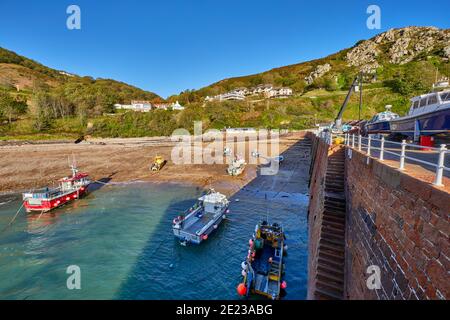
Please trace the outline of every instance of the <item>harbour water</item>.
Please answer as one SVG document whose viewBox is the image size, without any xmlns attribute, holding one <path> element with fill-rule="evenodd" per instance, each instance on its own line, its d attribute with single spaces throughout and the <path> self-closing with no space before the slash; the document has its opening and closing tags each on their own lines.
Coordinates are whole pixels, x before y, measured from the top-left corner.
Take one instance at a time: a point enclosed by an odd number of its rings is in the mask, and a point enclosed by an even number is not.
<svg viewBox="0 0 450 320">
<path fill-rule="evenodd" d="M 173 236 L 171 228 L 172 219 L 194 203 L 203 190 L 195 187 L 170 184 L 133 183 L 105 186 L 74 203 L 41 216 L 20 214 L 12 226 L 0 235 L 0 299 L 238 299 L 236 287 L 240 280 L 241 264 L 248 249 L 248 240 L 253 232 L 256 223 L 262 218 L 281 223 L 286 229 L 288 251 L 286 277 L 288 286 L 286 299 L 302 299 L 306 298 L 307 272 L 307 230 L 306 215 L 308 198 L 305 194 L 256 189 L 249 185 L 240 191 L 232 198 L 228 218 L 206 242 L 199 246 L 182 247 Z M 0 204 L 0 228 L 4 229 L 20 205 L 18 199 Z M 79 266 L 81 271 L 81 290 L 69 290 L 65 284 L 69 276 L 66 272 L 70 265 Z"/>
</svg>

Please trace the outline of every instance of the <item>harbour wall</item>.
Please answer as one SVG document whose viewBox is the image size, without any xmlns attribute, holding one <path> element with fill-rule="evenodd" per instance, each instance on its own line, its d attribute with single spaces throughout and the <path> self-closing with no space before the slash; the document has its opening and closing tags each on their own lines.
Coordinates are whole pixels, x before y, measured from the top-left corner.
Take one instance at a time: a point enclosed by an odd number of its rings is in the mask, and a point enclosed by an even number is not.
<svg viewBox="0 0 450 320">
<path fill-rule="evenodd" d="M 348 147 L 345 152 L 345 194 L 346 198 L 344 299 L 376 299 L 380 300 L 403 299 L 450 299 L 448 275 L 450 269 L 449 234 L 450 195 L 445 191 L 371 158 Z M 308 298 L 314 299 L 317 252 L 317 245 L 323 209 L 324 180 L 326 175 L 326 159 L 336 146 L 329 148 L 323 140 L 312 137 L 314 162 L 312 166 L 310 187 L 309 226 L 309 261 Z"/>
<path fill-rule="evenodd" d="M 313 299 L 316 285 L 317 261 L 317 255 L 319 244 L 322 223 L 325 195 L 325 181 L 327 166 L 328 154 L 334 152 L 324 140 L 320 139 L 312 133 L 308 133 L 307 137 L 311 139 L 312 146 L 311 157 L 312 164 L 310 168 L 310 190 L 308 216 L 308 232 L 309 236 L 308 253 L 308 290 L 307 299 Z"/>
</svg>

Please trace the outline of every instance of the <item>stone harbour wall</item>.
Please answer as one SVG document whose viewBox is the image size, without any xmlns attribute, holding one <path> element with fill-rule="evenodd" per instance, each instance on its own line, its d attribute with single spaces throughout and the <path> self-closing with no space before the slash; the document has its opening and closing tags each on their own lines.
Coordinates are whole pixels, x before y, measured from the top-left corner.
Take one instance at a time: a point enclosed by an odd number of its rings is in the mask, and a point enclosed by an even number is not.
<svg viewBox="0 0 450 320">
<path fill-rule="evenodd" d="M 449 238 L 450 230 L 449 218 L 450 210 L 450 194 L 426 182 L 417 179 L 373 159 L 368 162 L 366 156 L 354 150 L 347 149 L 345 165 L 346 169 L 346 193 L 347 201 L 345 267 L 345 298 L 350 299 L 450 299 L 450 282 L 449 278 L 450 266 Z M 374 273 L 373 269 L 367 270 L 371 265 L 379 268 L 381 285 L 379 289 L 369 287 L 366 282 Z"/>
</svg>

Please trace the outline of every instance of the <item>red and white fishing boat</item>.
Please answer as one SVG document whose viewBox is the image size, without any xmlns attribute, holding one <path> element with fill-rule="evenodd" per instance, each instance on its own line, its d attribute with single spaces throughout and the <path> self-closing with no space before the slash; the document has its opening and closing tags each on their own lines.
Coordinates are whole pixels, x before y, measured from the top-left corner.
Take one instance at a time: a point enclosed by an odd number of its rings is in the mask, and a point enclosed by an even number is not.
<svg viewBox="0 0 450 320">
<path fill-rule="evenodd" d="M 59 186 L 55 188 L 51 188 L 47 187 L 42 189 L 27 193 L 23 193 L 24 206 L 28 213 L 33 211 L 42 212 L 46 212 L 66 204 L 83 196 L 87 193 L 87 189 L 91 181 L 88 174 L 79 172 L 75 164 L 71 165 L 72 175 L 71 177 L 66 177 L 59 180 Z"/>
</svg>

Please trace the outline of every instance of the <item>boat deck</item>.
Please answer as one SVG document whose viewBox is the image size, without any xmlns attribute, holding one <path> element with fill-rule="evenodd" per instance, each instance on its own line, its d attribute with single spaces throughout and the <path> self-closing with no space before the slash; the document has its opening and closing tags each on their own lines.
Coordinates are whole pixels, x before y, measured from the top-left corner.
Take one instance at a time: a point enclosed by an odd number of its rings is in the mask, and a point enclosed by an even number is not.
<svg viewBox="0 0 450 320">
<path fill-rule="evenodd" d="M 202 217 L 200 218 L 195 222 L 191 225 L 185 229 L 182 230 L 184 231 L 191 234 L 196 234 L 196 232 L 200 230 L 212 220 L 213 220 L 214 216 L 213 214 L 209 213 L 202 213 Z M 198 213 L 196 216 L 198 217 Z"/>
</svg>

